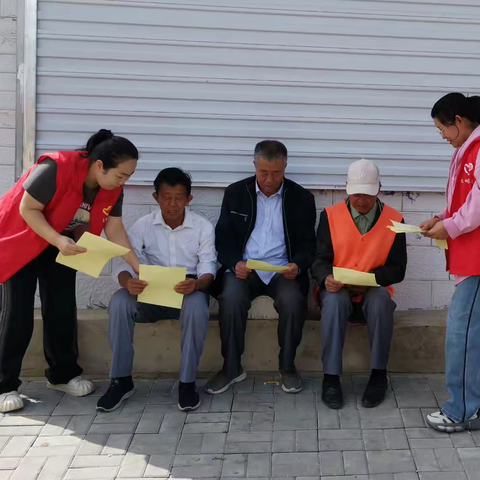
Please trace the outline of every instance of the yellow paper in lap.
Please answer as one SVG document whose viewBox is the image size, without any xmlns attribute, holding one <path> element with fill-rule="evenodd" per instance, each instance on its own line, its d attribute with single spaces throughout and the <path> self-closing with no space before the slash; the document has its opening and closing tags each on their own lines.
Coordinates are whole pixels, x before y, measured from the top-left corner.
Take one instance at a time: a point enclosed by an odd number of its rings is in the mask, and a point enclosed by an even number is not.
<svg viewBox="0 0 480 480">
<path fill-rule="evenodd" d="M 404 224 L 391 220 L 393 226 L 386 226 L 391 230 L 396 233 L 421 233 L 422 231 L 420 227 L 414 225 L 410 225 Z M 442 249 L 448 249 L 448 245 L 446 240 L 439 240 L 435 239 L 436 246 Z"/>
<path fill-rule="evenodd" d="M 56 262 L 71 268 L 95 278 L 99 277 L 102 270 L 107 262 L 115 256 L 122 256 L 128 253 L 129 249 L 116 244 L 98 236 L 85 232 L 76 244 L 81 247 L 86 248 L 87 252 L 82 254 L 71 256 L 65 256 L 59 252 Z"/>
<path fill-rule="evenodd" d="M 270 264 L 266 262 L 255 260 L 249 259 L 246 263 L 246 267 L 253 270 L 258 270 L 268 272 L 273 272 L 280 273 L 285 272 L 289 268 L 285 266 L 278 266 Z"/>
<path fill-rule="evenodd" d="M 354 270 L 336 267 L 333 267 L 333 273 L 334 279 L 346 285 L 366 286 L 371 287 L 378 287 L 374 274 L 365 272 L 361 272 Z"/>
<path fill-rule="evenodd" d="M 184 295 L 176 293 L 174 288 L 179 282 L 185 281 L 187 271 L 185 267 L 172 268 L 168 267 L 145 265 L 140 265 L 139 272 L 139 279 L 145 281 L 149 284 L 142 293 L 138 296 L 138 302 L 156 305 L 181 309 Z"/>
</svg>

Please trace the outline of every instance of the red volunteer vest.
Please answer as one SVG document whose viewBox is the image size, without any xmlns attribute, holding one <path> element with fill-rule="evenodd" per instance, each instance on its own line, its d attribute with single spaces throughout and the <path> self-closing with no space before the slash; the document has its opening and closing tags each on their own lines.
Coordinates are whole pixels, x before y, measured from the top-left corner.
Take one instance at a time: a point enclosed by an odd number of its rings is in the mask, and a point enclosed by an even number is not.
<svg viewBox="0 0 480 480">
<path fill-rule="evenodd" d="M 377 221 L 371 230 L 363 235 L 359 231 L 352 217 L 347 205 L 345 201 L 326 208 L 334 252 L 333 266 L 351 269 L 363 272 L 369 272 L 384 265 L 392 247 L 396 234 L 386 227 L 391 224 L 391 220 L 401 222 L 403 216 L 394 209 L 385 205 Z M 387 287 L 393 297 L 394 291 L 393 287 Z"/>
<path fill-rule="evenodd" d="M 36 234 L 27 224 L 19 213 L 20 203 L 24 193 L 23 183 L 34 168 L 33 166 L 0 200 L 0 284 L 5 282 L 47 248 L 48 242 Z M 37 163 L 41 162 L 47 158 L 53 159 L 57 164 L 57 190 L 50 203 L 46 205 L 43 213 L 48 222 L 60 234 L 67 226 L 73 218 L 83 200 L 83 187 L 90 165 L 88 158 L 83 157 L 84 152 L 61 151 L 42 155 Z M 92 206 L 90 214 L 90 233 L 100 235 L 106 221 L 122 190 L 122 188 L 111 190 L 100 189 Z"/>
<path fill-rule="evenodd" d="M 480 275 L 480 257 L 479 253 L 480 243 L 480 227 L 471 232 L 463 234 L 454 239 L 448 238 L 448 251 L 446 249 L 447 269 L 451 274 L 468 276 L 475 275 Z M 477 159 L 480 149 L 480 137 L 472 143 L 465 152 L 461 164 L 460 164 L 452 199 L 452 203 L 449 210 L 446 218 L 451 218 L 464 204 L 476 181 L 475 174 Z"/>
</svg>

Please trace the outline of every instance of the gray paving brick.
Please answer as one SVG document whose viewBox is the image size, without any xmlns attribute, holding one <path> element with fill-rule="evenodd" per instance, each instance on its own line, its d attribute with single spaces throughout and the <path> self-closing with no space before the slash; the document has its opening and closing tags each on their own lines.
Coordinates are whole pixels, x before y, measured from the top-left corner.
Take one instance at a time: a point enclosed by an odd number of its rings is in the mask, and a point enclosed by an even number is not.
<svg viewBox="0 0 480 480">
<path fill-rule="evenodd" d="M 147 467 L 143 477 L 167 478 L 170 475 L 173 463 L 174 456 L 170 455 L 152 455 L 149 459 Z"/>
<path fill-rule="evenodd" d="M 274 453 L 272 456 L 272 476 L 276 477 L 285 476 L 316 476 L 320 474 L 319 455 L 315 453 Z"/>
<path fill-rule="evenodd" d="M 436 449 L 435 452 L 438 462 L 442 471 L 463 471 L 464 469 L 457 451 L 455 448 L 447 448 L 445 449 Z"/>
<path fill-rule="evenodd" d="M 394 480 L 419 480 L 418 474 L 417 473 L 409 472 L 407 473 L 400 473 L 394 474 Z"/>
<path fill-rule="evenodd" d="M 69 468 L 103 467 L 110 466 L 120 466 L 125 458 L 119 455 L 82 455 L 74 458 Z"/>
<path fill-rule="evenodd" d="M 18 457 L 13 457 L 11 458 L 0 458 L 0 470 L 14 470 L 19 464 L 22 458 Z"/>
<path fill-rule="evenodd" d="M 36 480 L 42 468 L 47 460 L 45 457 L 25 457 L 21 462 L 19 466 L 11 478 L 11 480 Z"/>
<path fill-rule="evenodd" d="M 203 436 L 203 440 L 201 448 L 201 454 L 211 454 L 215 453 L 218 454 L 223 453 L 225 449 L 226 437 L 226 433 L 216 433 L 214 434 L 206 434 Z"/>
<path fill-rule="evenodd" d="M 361 427 L 360 420 L 360 416 L 359 412 L 355 403 L 347 403 L 339 412 L 340 428 L 345 429 L 360 429 Z"/>
<path fill-rule="evenodd" d="M 160 433 L 181 433 L 184 426 L 186 415 L 182 413 L 168 413 L 164 415 L 163 421 L 160 428 Z"/>
<path fill-rule="evenodd" d="M 60 401 L 57 407 L 53 411 L 52 415 L 59 415 L 63 416 L 68 415 L 83 415 L 96 414 L 96 405 L 99 398 L 93 397 L 76 397 L 65 395 Z"/>
<path fill-rule="evenodd" d="M 164 416 L 163 414 L 153 413 L 143 413 L 141 417 L 140 421 L 136 429 L 135 433 L 142 433 L 146 434 L 149 433 L 151 434 L 158 433 Z"/>
<path fill-rule="evenodd" d="M 183 434 L 180 439 L 180 441 L 177 450 L 177 454 L 200 454 L 204 438 L 204 434 Z"/>
<path fill-rule="evenodd" d="M 128 451 L 133 453 L 149 455 L 164 454 L 174 454 L 180 437 L 176 434 L 135 434 L 133 438 Z"/>
<path fill-rule="evenodd" d="M 174 393 L 174 387 L 176 383 L 176 380 L 172 379 L 157 379 L 154 383 L 150 391 L 151 395 L 172 394 Z"/>
<path fill-rule="evenodd" d="M 295 396 L 293 395 L 285 395 L 277 394 L 279 395 L 275 395 L 275 399 L 274 410 L 277 411 L 290 411 L 295 409 Z"/>
<path fill-rule="evenodd" d="M 444 438 L 449 437 L 444 433 L 436 430 L 429 427 L 425 428 L 406 428 L 405 431 L 408 439 L 427 439 Z"/>
<path fill-rule="evenodd" d="M 469 432 L 461 432 L 464 433 L 470 433 L 471 436 L 474 441 L 474 442 L 476 446 L 480 446 L 480 431 L 473 431 Z"/>
<path fill-rule="evenodd" d="M 295 431 L 275 431 L 273 434 L 273 441 L 272 452 L 282 452 L 291 453 L 295 452 L 295 448 L 296 440 Z"/>
<path fill-rule="evenodd" d="M 231 416 L 230 412 L 225 412 L 221 413 L 191 413 L 187 415 L 185 423 L 187 424 L 192 423 L 219 423 L 230 422 Z"/>
<path fill-rule="evenodd" d="M 118 467 L 95 467 L 92 468 L 69 469 L 65 476 L 65 480 L 86 480 L 109 479 L 114 479 L 118 470 Z"/>
<path fill-rule="evenodd" d="M 370 473 L 393 473 L 414 472 L 416 471 L 415 466 L 411 452 L 407 450 L 398 450 L 394 451 L 367 451 L 367 459 Z"/>
<path fill-rule="evenodd" d="M 321 452 L 319 457 L 320 461 L 320 471 L 321 475 L 325 476 L 336 475 L 344 475 L 343 459 L 342 452 L 338 451 L 333 451 L 331 452 Z"/>
<path fill-rule="evenodd" d="M 13 426 L 11 427 L 0 427 L 0 436 L 4 437 L 11 436 L 35 436 L 39 435 L 43 427 L 41 426 Z"/>
<path fill-rule="evenodd" d="M 77 455 L 97 455 L 101 453 L 108 439 L 108 435 L 102 434 L 104 435 L 87 435 L 80 446 L 79 451 L 78 449 Z"/>
<path fill-rule="evenodd" d="M 363 437 L 365 445 L 365 450 L 375 450 L 379 451 L 383 450 L 387 450 L 387 446 L 385 436 L 383 430 L 363 430 Z"/>
<path fill-rule="evenodd" d="M 345 474 L 355 475 L 368 474 L 368 470 L 365 452 L 361 451 L 343 451 L 343 457 Z"/>
<path fill-rule="evenodd" d="M 171 474 L 171 478 L 181 478 L 185 479 L 190 478 L 204 478 L 217 477 L 220 475 L 221 465 L 220 464 L 216 465 L 206 465 L 184 466 L 176 466 L 172 467 Z"/>
<path fill-rule="evenodd" d="M 409 449 L 409 445 L 404 429 L 385 429 L 384 432 L 387 448 L 389 450 L 400 450 Z"/>
<path fill-rule="evenodd" d="M 404 424 L 405 427 L 418 427 L 422 428 L 426 426 L 420 409 L 418 408 L 404 408 L 400 409 Z"/>
<path fill-rule="evenodd" d="M 480 450 L 477 448 L 460 448 L 457 450 L 465 469 L 471 479 L 468 480 L 478 480 L 478 472 L 480 472 Z M 477 474 L 477 477 L 472 477 Z"/>
<path fill-rule="evenodd" d="M 295 452 L 317 452 L 318 448 L 317 431 L 315 430 L 297 430 L 295 433 Z"/>
<path fill-rule="evenodd" d="M 412 452 L 417 469 L 418 472 L 425 471 L 440 471 L 441 469 L 438 463 L 437 458 L 433 449 L 412 449 Z"/>
<path fill-rule="evenodd" d="M 129 434 L 111 434 L 108 439 L 106 444 L 102 452 L 102 455 L 125 455 L 128 448 L 132 439 L 133 435 Z"/>
<path fill-rule="evenodd" d="M 64 475 L 68 468 L 72 459 L 70 456 L 55 456 L 57 457 L 52 457 L 47 460 L 37 480 L 59 480 L 63 479 Z"/>
<path fill-rule="evenodd" d="M 225 450 L 226 453 L 267 453 L 271 452 L 272 446 L 271 442 L 230 442 L 229 443 L 227 439 Z"/>
<path fill-rule="evenodd" d="M 126 424 L 118 423 L 114 423 L 112 424 L 93 424 L 90 428 L 88 433 L 95 434 L 121 434 L 134 433 L 136 429 L 137 425 L 136 423 L 124 423 Z"/>
<path fill-rule="evenodd" d="M 57 416 L 53 417 L 50 417 L 47 423 L 40 432 L 40 436 L 54 436 L 63 434 L 70 421 L 72 417 L 70 416 Z"/>
<path fill-rule="evenodd" d="M 399 409 L 388 408 L 384 409 L 359 409 L 362 429 L 379 429 L 402 428 L 404 427 L 402 418 Z"/>
<path fill-rule="evenodd" d="M 273 410 L 268 412 L 253 412 L 253 416 L 251 426 L 251 431 L 269 431 L 273 430 L 274 420 L 274 414 Z"/>
<path fill-rule="evenodd" d="M 421 472 L 420 475 L 420 480 L 467 480 L 465 473 L 459 472 L 437 472 L 433 473 Z M 472 480 L 474 480 L 472 476 Z"/>
<path fill-rule="evenodd" d="M 417 391 L 413 392 L 406 390 L 408 391 L 396 391 L 395 394 L 397 402 L 399 408 L 434 408 L 438 407 L 437 401 L 432 391 L 427 390 L 423 391 Z"/>
<path fill-rule="evenodd" d="M 253 412 L 232 412 L 230 421 L 229 432 L 239 431 L 243 431 L 248 432 L 251 430 L 251 425 L 253 421 Z"/>
<path fill-rule="evenodd" d="M 62 446 L 67 446 L 80 445 L 85 437 L 83 436 L 63 436 L 59 436 L 39 437 L 34 441 L 33 447 L 41 447 Z"/>
<path fill-rule="evenodd" d="M 315 410 L 301 410 L 283 411 L 284 410 L 275 412 L 274 430 L 303 430 L 316 429 L 317 419 Z"/>
<path fill-rule="evenodd" d="M 318 429 L 339 429 L 340 425 L 339 414 L 337 410 L 333 410 L 327 407 L 321 402 L 317 402 L 316 406 L 318 414 Z"/>
<path fill-rule="evenodd" d="M 1 457 L 23 457 L 27 452 L 31 446 L 34 442 L 36 438 L 35 436 L 18 436 L 11 438 L 0 454 Z"/>
<path fill-rule="evenodd" d="M 26 456 L 51 457 L 62 456 L 68 456 L 72 457 L 78 449 L 78 445 L 62 445 L 60 446 L 34 447 L 30 448 L 26 454 Z"/>
<path fill-rule="evenodd" d="M 183 428 L 183 434 L 216 433 L 226 433 L 229 427 L 229 423 L 192 423 L 190 424 L 186 424 Z"/>
<path fill-rule="evenodd" d="M 435 438 L 413 439 L 409 439 L 410 449 L 432 448 L 449 448 L 454 446 L 451 440 L 447 435 L 443 438 Z"/>
<path fill-rule="evenodd" d="M 48 416 L 4 416 L 0 421 L 0 426 L 41 426 L 45 425 L 49 418 Z"/>
<path fill-rule="evenodd" d="M 147 467 L 149 459 L 148 455 L 143 455 L 132 453 L 127 453 L 120 470 L 117 478 L 123 478 L 142 477 Z M 121 459 L 121 456 L 107 457 L 108 458 L 117 458 Z"/>
<path fill-rule="evenodd" d="M 233 400 L 233 395 L 225 394 L 220 395 L 216 395 L 212 398 L 211 403 L 209 408 L 209 412 L 215 413 L 226 412 L 230 412 Z"/>
<path fill-rule="evenodd" d="M 271 469 L 271 454 L 249 454 L 247 462 L 247 477 L 251 478 L 256 477 L 258 478 L 263 477 L 269 477 Z"/>
<path fill-rule="evenodd" d="M 222 478 L 226 477 L 231 478 L 245 477 L 246 473 L 247 459 L 247 455 L 243 454 L 232 454 L 228 455 L 224 455 L 224 459 L 222 469 Z"/>
<path fill-rule="evenodd" d="M 452 444 L 453 442 L 454 447 L 459 448 L 464 448 L 475 447 L 476 445 L 475 441 L 470 431 L 465 431 L 463 432 L 459 432 L 454 435 L 451 436 Z"/>
<path fill-rule="evenodd" d="M 15 472 L 16 471 L 10 470 L 3 470 L 1 471 L 0 472 L 0 480 L 10 480 Z"/>
<path fill-rule="evenodd" d="M 122 424 L 129 423 L 138 423 L 141 417 L 141 413 L 126 413 L 119 409 L 112 412 L 100 412 L 96 415 L 93 424 L 114 424 L 118 423 Z"/>
<path fill-rule="evenodd" d="M 0 437 L 0 453 L 6 444 L 7 444 L 11 437 L 7 436 L 3 436 L 5 437 Z"/>
<path fill-rule="evenodd" d="M 87 433 L 94 419 L 94 415 L 75 415 L 67 426 L 64 432 L 65 435 L 83 435 Z"/>
</svg>

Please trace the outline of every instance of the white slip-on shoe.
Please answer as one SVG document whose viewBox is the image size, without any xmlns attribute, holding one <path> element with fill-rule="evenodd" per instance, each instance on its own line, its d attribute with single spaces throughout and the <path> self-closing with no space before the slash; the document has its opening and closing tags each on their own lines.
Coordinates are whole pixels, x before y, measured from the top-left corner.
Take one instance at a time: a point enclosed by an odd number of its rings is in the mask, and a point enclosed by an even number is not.
<svg viewBox="0 0 480 480">
<path fill-rule="evenodd" d="M 21 409 L 24 407 L 23 399 L 22 399 L 17 391 L 12 391 L 0 395 L 0 413 L 5 413 Z"/>
<path fill-rule="evenodd" d="M 464 431 L 468 428 L 475 429 L 476 423 L 478 423 L 478 413 L 475 414 L 469 419 L 465 422 L 456 422 L 451 419 L 441 411 L 438 411 L 431 414 L 427 415 L 427 423 L 433 428 L 439 431 L 447 433 L 452 433 Z"/>
<path fill-rule="evenodd" d="M 54 390 L 61 391 L 73 396 L 78 397 L 82 397 L 91 394 L 95 389 L 94 384 L 90 381 L 85 379 L 80 376 L 77 376 L 71 380 L 66 384 L 52 384 L 49 382 L 47 382 L 47 387 Z"/>
</svg>

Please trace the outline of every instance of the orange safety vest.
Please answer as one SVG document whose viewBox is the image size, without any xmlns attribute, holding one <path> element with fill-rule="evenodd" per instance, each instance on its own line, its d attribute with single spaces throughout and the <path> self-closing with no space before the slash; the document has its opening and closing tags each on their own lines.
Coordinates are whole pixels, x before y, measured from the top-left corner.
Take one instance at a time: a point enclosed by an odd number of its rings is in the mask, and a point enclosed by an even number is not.
<svg viewBox="0 0 480 480">
<path fill-rule="evenodd" d="M 397 235 L 386 227 L 391 224 L 391 220 L 402 222 L 402 215 L 394 209 L 385 205 L 376 223 L 370 231 L 362 235 L 359 231 L 352 217 L 346 202 L 344 201 L 326 208 L 334 253 L 333 267 L 352 269 L 363 272 L 370 272 L 380 267 L 384 266 L 396 236 Z M 394 290 L 390 285 L 387 289 L 393 297 Z"/>
</svg>

